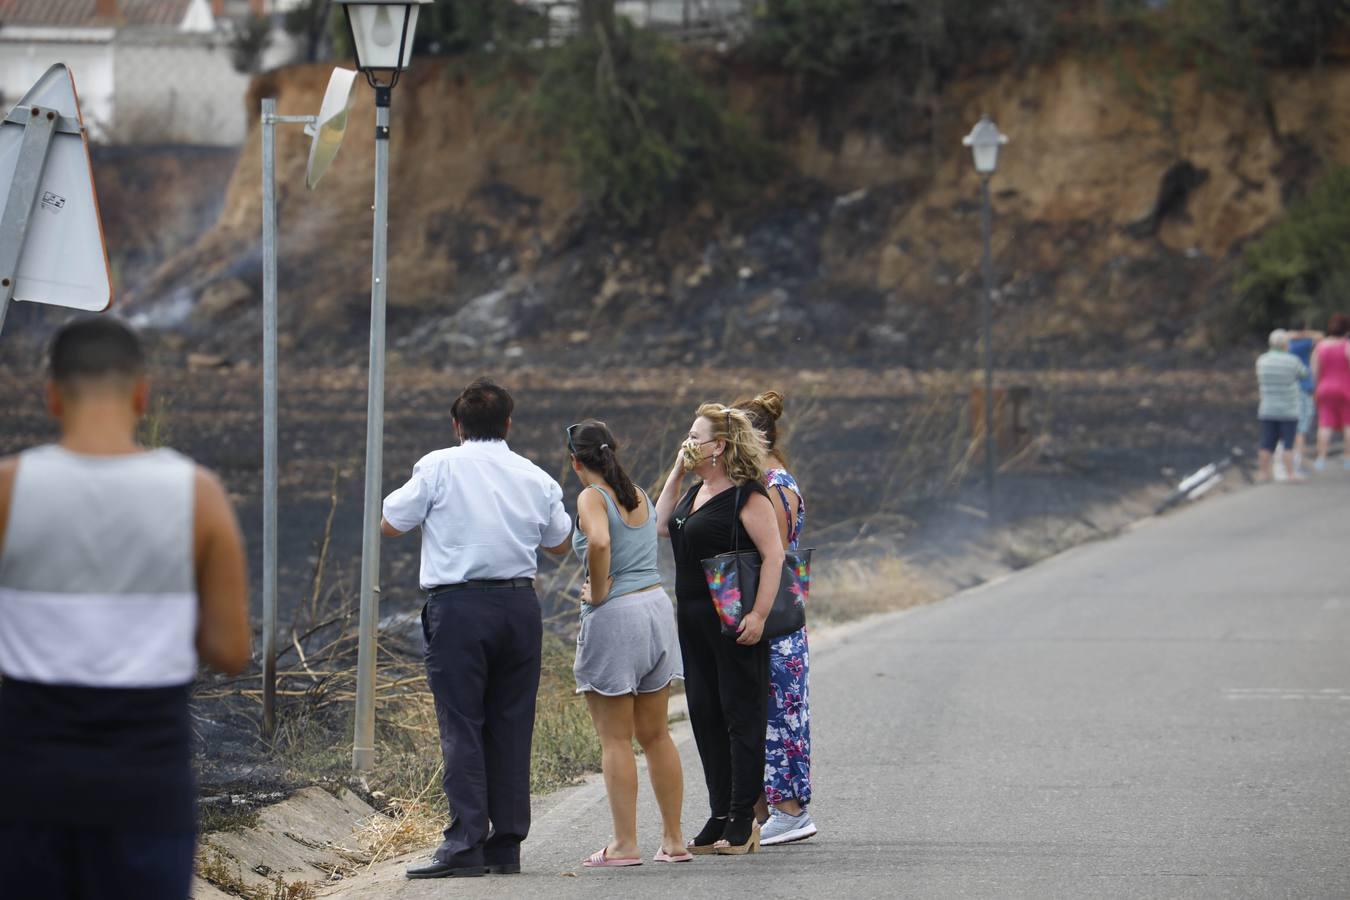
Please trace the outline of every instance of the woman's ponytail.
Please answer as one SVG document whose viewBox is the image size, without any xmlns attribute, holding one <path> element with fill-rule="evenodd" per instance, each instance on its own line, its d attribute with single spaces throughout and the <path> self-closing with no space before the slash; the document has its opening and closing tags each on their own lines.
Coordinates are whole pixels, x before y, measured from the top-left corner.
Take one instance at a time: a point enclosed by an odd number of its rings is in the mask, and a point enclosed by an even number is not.
<svg viewBox="0 0 1350 900">
<path fill-rule="evenodd" d="M 619 504 L 629 511 L 635 510 L 640 505 L 637 490 L 620 464 L 613 448 L 607 443 L 600 446 L 600 452 L 602 464 L 601 474 L 606 482 L 612 489 Z"/>
<path fill-rule="evenodd" d="M 594 420 L 588 420 L 575 427 L 571 434 L 571 449 L 576 459 L 589 469 L 598 473 L 612 490 L 619 504 L 629 511 L 635 510 L 641 502 L 637 490 L 617 458 L 617 442 L 605 424 Z"/>
</svg>

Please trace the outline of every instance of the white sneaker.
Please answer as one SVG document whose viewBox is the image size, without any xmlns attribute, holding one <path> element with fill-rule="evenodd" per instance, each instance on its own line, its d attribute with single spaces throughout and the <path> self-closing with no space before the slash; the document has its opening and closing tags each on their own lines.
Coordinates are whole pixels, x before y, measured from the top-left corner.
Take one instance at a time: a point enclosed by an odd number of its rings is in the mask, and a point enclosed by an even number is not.
<svg viewBox="0 0 1350 900">
<path fill-rule="evenodd" d="M 792 816 L 776 809 L 772 809 L 768 823 L 761 829 L 761 844 L 765 846 L 779 845 L 807 839 L 817 834 L 817 828 L 805 809 L 799 816 Z"/>
</svg>

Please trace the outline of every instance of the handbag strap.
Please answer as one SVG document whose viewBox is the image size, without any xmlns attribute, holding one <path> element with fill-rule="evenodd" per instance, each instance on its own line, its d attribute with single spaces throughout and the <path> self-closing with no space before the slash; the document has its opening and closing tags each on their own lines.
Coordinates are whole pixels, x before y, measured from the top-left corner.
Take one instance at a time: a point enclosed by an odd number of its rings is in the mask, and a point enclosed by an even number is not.
<svg viewBox="0 0 1350 900">
<path fill-rule="evenodd" d="M 733 552 L 739 552 L 739 544 L 740 522 L 739 518 L 740 512 L 740 505 L 739 500 L 741 489 L 741 485 L 737 484 L 733 505 L 732 527 L 733 533 Z"/>
</svg>

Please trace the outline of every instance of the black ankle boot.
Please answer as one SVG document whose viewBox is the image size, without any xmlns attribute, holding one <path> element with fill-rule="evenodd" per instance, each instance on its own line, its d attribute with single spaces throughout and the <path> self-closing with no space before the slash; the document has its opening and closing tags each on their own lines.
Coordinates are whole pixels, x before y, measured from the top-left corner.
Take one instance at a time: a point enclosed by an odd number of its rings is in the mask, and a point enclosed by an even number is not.
<svg viewBox="0 0 1350 900">
<path fill-rule="evenodd" d="M 736 846 L 746 844 L 750 837 L 754 821 L 752 816 L 728 819 L 722 837 L 731 845 Z"/>
<path fill-rule="evenodd" d="M 696 855 L 714 853 L 713 844 L 722 839 L 726 828 L 728 820 L 724 817 L 711 817 L 703 828 L 687 845 L 688 851 Z"/>
</svg>

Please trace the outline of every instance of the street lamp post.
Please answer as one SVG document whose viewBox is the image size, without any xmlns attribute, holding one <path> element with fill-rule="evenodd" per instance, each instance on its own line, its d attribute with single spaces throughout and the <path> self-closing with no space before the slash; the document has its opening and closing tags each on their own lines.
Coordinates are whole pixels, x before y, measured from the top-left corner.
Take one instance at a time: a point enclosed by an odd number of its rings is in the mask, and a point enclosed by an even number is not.
<svg viewBox="0 0 1350 900">
<path fill-rule="evenodd" d="M 990 191 L 990 180 L 997 167 L 997 158 L 1000 147 L 1008 142 L 1008 137 L 1000 132 L 992 120 L 985 114 L 963 140 L 963 144 L 971 148 L 976 169 L 981 178 L 981 215 L 983 246 L 982 265 L 984 287 L 982 309 L 984 384 L 985 487 L 988 516 L 992 522 L 995 506 L 996 444 L 993 425 L 994 396 L 993 390 L 992 317 L 993 278 L 991 246 L 992 218 Z"/>
<path fill-rule="evenodd" d="M 353 767 L 358 772 L 368 770 L 374 763 L 374 709 L 376 645 L 379 597 L 381 486 L 384 398 L 385 326 L 388 208 L 389 121 L 392 90 L 411 60 L 419 7 L 433 0 L 335 0 L 343 9 L 351 33 L 358 69 L 364 73 L 376 96 L 375 188 L 364 509 L 360 581 L 359 645 L 353 753 Z"/>
</svg>

